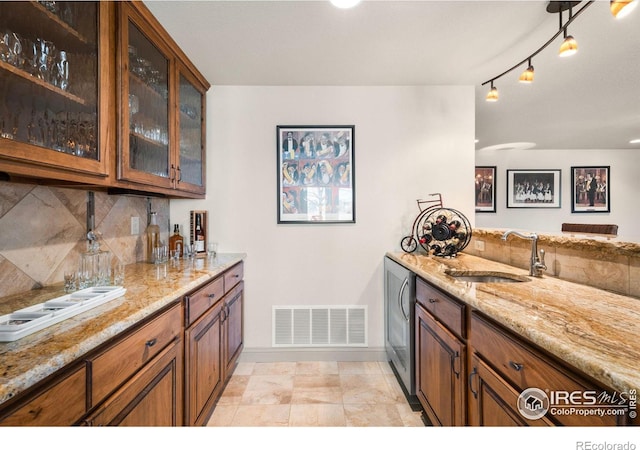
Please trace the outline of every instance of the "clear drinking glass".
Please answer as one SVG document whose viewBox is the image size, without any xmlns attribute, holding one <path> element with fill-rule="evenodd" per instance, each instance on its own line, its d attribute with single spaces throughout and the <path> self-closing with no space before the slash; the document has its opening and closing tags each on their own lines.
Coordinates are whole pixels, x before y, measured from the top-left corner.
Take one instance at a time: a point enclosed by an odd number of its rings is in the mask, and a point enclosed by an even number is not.
<svg viewBox="0 0 640 450">
<path fill-rule="evenodd" d="M 64 289 L 66 293 L 72 292 L 76 290 L 76 273 L 73 271 L 65 271 L 63 277 L 64 275 Z"/>
<path fill-rule="evenodd" d="M 125 263 L 118 259 L 115 262 L 113 268 L 113 286 L 123 286 L 125 273 Z"/>
</svg>

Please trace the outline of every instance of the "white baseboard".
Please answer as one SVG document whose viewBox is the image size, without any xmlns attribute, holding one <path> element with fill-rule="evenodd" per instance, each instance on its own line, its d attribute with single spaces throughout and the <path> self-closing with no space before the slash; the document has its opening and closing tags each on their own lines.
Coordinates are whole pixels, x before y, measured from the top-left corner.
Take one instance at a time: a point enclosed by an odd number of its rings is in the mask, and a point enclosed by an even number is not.
<svg viewBox="0 0 640 450">
<path fill-rule="evenodd" d="M 386 353 L 384 348 L 245 348 L 239 357 L 239 362 L 281 362 L 304 361 L 355 361 L 359 362 L 378 361 L 387 361 Z"/>
</svg>

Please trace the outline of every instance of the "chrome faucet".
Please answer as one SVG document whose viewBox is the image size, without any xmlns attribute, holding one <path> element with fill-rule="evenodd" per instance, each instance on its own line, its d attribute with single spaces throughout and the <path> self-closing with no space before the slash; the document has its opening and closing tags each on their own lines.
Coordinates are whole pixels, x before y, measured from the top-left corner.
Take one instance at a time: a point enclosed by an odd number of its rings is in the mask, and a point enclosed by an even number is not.
<svg viewBox="0 0 640 450">
<path fill-rule="evenodd" d="M 538 256 L 538 251 L 537 246 L 538 236 L 535 232 L 528 235 L 512 230 L 508 230 L 502 235 L 502 240 L 506 241 L 508 236 L 512 234 L 524 239 L 528 239 L 532 241 L 531 250 L 530 263 L 529 276 L 542 277 L 542 273 L 547 269 L 544 259 L 545 251 L 540 248 L 540 256 Z"/>
</svg>

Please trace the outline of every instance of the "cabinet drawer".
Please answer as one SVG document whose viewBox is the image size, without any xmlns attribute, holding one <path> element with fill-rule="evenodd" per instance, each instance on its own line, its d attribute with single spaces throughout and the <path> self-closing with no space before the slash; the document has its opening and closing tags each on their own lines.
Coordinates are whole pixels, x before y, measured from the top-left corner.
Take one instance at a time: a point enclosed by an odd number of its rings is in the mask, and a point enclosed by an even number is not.
<svg viewBox="0 0 640 450">
<path fill-rule="evenodd" d="M 227 292 L 237 284 L 243 277 L 243 262 L 240 262 L 228 270 L 224 274 L 224 284 L 225 292 Z"/>
<path fill-rule="evenodd" d="M 5 426 L 70 426 L 77 422 L 86 411 L 86 370 L 84 364 L 80 369 L 65 377 L 49 388 L 0 421 L 0 425 Z"/>
<path fill-rule="evenodd" d="M 473 313 L 471 319 L 470 341 L 473 348 L 511 384 L 521 391 L 528 388 L 537 388 L 546 392 L 557 391 L 577 392 L 594 391 L 601 392 L 602 390 L 578 376 L 517 338 L 500 329 L 483 318 Z M 593 416 L 584 417 L 576 414 L 556 416 L 557 421 L 565 425 L 599 425 L 612 426 L 617 424 L 616 417 L 612 416 L 599 417 Z"/>
<path fill-rule="evenodd" d="M 185 297 L 186 315 L 185 313 L 187 326 L 195 321 L 206 311 L 224 296 L 224 277 L 218 277 L 191 295 Z"/>
<path fill-rule="evenodd" d="M 449 328 L 453 332 L 459 336 L 464 337 L 464 322 L 465 306 L 421 279 L 417 277 L 416 282 L 416 300 L 438 320 Z"/>
<path fill-rule="evenodd" d="M 92 398 L 92 405 L 96 405 L 102 399 L 125 381 L 167 346 L 181 332 L 181 312 L 180 305 L 176 305 L 169 310 L 126 337 L 97 356 L 89 360 L 92 376 L 91 390 Z"/>
</svg>

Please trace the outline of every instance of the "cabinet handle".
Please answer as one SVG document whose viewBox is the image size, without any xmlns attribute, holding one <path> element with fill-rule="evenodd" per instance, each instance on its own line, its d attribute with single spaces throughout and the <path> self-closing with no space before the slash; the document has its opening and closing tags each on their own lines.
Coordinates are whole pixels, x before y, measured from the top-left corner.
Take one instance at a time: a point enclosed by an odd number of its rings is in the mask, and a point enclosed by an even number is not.
<svg viewBox="0 0 640 450">
<path fill-rule="evenodd" d="M 182 179 L 180 166 L 177 166 L 178 178 L 177 182 L 180 183 Z"/>
<path fill-rule="evenodd" d="M 515 370 L 517 371 L 521 371 L 524 367 L 524 365 L 520 363 L 517 363 L 513 361 L 509 361 L 509 365 Z"/>
<path fill-rule="evenodd" d="M 438 301 L 438 300 L 433 298 L 429 298 L 429 303 L 437 303 Z"/>
<path fill-rule="evenodd" d="M 238 278 L 241 276 L 238 274 L 234 274 L 233 276 L 234 278 Z"/>
<path fill-rule="evenodd" d="M 214 293 L 210 293 L 212 294 L 208 294 L 208 297 L 212 299 L 214 298 L 216 294 Z"/>
<path fill-rule="evenodd" d="M 475 367 L 474 366 L 473 370 L 469 376 L 469 388 L 475 399 L 476 398 L 478 397 L 478 392 L 473 390 L 473 377 L 476 375 L 478 375 L 477 368 Z"/>
<path fill-rule="evenodd" d="M 227 317 L 227 313 L 226 308 L 223 307 L 221 311 L 221 323 L 224 323 L 226 321 Z"/>
<path fill-rule="evenodd" d="M 153 339 L 146 341 L 145 345 L 148 347 L 151 347 L 155 345 L 158 339 L 154 338 Z"/>
<path fill-rule="evenodd" d="M 172 176 L 171 181 L 172 183 L 175 182 L 176 178 L 176 174 L 175 165 L 173 164 L 171 164 Z"/>
<path fill-rule="evenodd" d="M 451 360 L 451 365 L 453 373 L 455 374 L 457 379 L 459 379 L 460 375 L 460 370 L 456 371 L 455 365 L 455 361 L 458 360 L 459 360 L 460 356 L 459 352 L 457 350 L 454 356 Z"/>
</svg>

